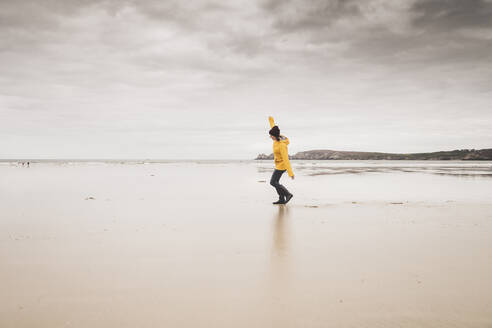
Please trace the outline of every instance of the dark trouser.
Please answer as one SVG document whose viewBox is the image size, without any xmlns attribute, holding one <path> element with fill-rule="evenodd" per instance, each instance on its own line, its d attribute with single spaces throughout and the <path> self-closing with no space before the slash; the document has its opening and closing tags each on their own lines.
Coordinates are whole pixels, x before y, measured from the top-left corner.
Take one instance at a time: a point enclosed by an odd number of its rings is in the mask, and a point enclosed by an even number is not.
<svg viewBox="0 0 492 328">
<path fill-rule="evenodd" d="M 286 170 L 279 170 L 275 169 L 271 177 L 270 183 L 276 190 L 278 194 L 280 199 L 285 199 L 286 196 L 291 194 L 290 193 L 284 186 L 279 183 L 279 181 L 282 175 Z"/>
</svg>

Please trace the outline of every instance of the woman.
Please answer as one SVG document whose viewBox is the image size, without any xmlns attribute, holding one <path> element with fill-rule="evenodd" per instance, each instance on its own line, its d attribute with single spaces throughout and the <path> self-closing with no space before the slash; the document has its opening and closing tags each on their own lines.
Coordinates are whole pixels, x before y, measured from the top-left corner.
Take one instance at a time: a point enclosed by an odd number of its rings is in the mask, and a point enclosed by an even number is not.
<svg viewBox="0 0 492 328">
<path fill-rule="evenodd" d="M 270 115 L 269 120 L 270 126 L 271 128 L 269 132 L 270 137 L 273 141 L 273 153 L 274 155 L 275 169 L 271 177 L 270 184 L 277 189 L 276 190 L 279 196 L 279 200 L 272 204 L 284 204 L 288 203 L 293 196 L 284 186 L 279 183 L 280 178 L 285 171 L 287 171 L 289 176 L 294 180 L 294 175 L 289 161 L 287 145 L 289 144 L 289 140 L 284 135 L 280 135 L 280 131 L 278 127 L 274 123 L 274 119 Z"/>
</svg>

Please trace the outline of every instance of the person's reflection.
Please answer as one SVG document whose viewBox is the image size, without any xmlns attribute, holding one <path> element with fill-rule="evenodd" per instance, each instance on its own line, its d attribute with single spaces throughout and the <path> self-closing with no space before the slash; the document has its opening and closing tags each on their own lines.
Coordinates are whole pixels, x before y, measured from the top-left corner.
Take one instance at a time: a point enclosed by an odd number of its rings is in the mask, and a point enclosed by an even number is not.
<svg viewBox="0 0 492 328">
<path fill-rule="evenodd" d="M 274 215 L 272 223 L 272 235 L 273 239 L 271 255 L 270 282 L 271 303 L 272 307 L 269 311 L 272 327 L 285 327 L 288 322 L 285 315 L 288 310 L 289 272 L 288 262 L 289 256 L 289 218 L 288 207 L 281 205 L 278 208 L 278 212 Z"/>
<path fill-rule="evenodd" d="M 278 211 L 274 217 L 273 224 L 273 258 L 274 261 L 284 261 L 286 256 L 288 243 L 286 233 L 288 217 L 288 207 L 282 205 L 278 206 Z"/>
</svg>

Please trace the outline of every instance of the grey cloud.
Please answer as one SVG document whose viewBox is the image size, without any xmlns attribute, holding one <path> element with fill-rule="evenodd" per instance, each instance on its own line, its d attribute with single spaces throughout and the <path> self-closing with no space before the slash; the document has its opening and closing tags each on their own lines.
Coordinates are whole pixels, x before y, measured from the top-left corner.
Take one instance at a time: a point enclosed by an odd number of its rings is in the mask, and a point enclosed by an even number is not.
<svg viewBox="0 0 492 328">
<path fill-rule="evenodd" d="M 70 36 L 71 30 L 66 25 L 67 20 L 89 13 L 95 8 L 100 8 L 109 12 L 114 10 L 117 0 L 67 0 L 63 1 L 55 0 L 22 0 L 20 1 L 0 1 L 0 52 L 4 51 L 23 50 L 35 50 L 41 47 L 66 41 Z"/>
<path fill-rule="evenodd" d="M 255 36 L 238 35 L 235 37 L 229 37 L 226 42 L 226 46 L 228 46 L 233 52 L 245 54 L 247 56 L 254 56 L 259 54 L 265 51 L 269 47 L 267 42 L 263 38 Z"/>
<path fill-rule="evenodd" d="M 221 20 L 214 19 L 214 15 L 226 13 L 231 9 L 224 2 L 216 1 L 204 1 L 202 0 L 190 2 L 186 2 L 175 0 L 164 1 L 154 0 L 139 1 L 137 0 L 126 0 L 126 5 L 133 8 L 143 15 L 158 22 L 165 23 L 174 23 L 180 28 L 185 29 L 187 33 L 195 32 L 199 33 L 206 32 L 208 27 L 212 27 L 217 24 L 222 24 Z"/>
<path fill-rule="evenodd" d="M 63 1 L 57 0 L 20 0 L 18 1 L 0 1 L 0 27 L 11 29 L 25 29 L 33 31 L 47 30 L 59 27 L 60 20 L 67 17 L 76 15 L 80 13 L 88 7 L 95 6 L 108 6 L 116 0 L 67 0 Z"/>
<path fill-rule="evenodd" d="M 481 39 L 479 33 L 486 36 L 483 30 L 492 24 L 491 2 L 481 1 L 424 1 L 420 0 L 414 3 L 410 1 L 386 3 L 379 1 L 366 1 L 357 3 L 332 1 L 286 2 L 269 8 L 273 18 L 273 26 L 279 36 L 304 35 L 307 43 L 318 50 L 310 54 L 301 43 L 300 54 L 304 53 L 309 60 L 306 64 L 331 75 L 341 67 L 345 69 L 358 68 L 364 70 L 377 64 L 388 76 L 398 76 L 409 81 L 420 80 L 421 84 L 431 88 L 441 88 L 452 83 L 460 83 L 476 89 L 492 91 L 492 70 L 490 66 L 492 49 L 492 42 Z M 331 12 L 325 12 L 322 8 L 330 8 L 329 4 L 336 9 Z M 290 18 L 286 20 L 284 12 L 290 12 Z M 339 65 L 343 62 L 350 63 L 349 67 Z M 290 5 L 294 7 L 289 10 L 283 8 Z M 335 61 L 331 49 L 335 49 Z M 386 12 L 380 13 L 381 8 L 385 8 Z"/>
<path fill-rule="evenodd" d="M 412 10 L 416 16 L 413 23 L 416 28 L 420 28 L 428 30 L 432 30 L 449 33 L 451 31 L 462 28 L 485 27 L 492 27 L 492 2 L 484 0 L 469 0 L 465 1 L 459 0 L 419 0 L 413 5 Z"/>
<path fill-rule="evenodd" d="M 269 13 L 275 17 L 274 23 L 274 27 L 280 30 L 292 32 L 307 29 L 317 29 L 329 26 L 335 21 L 340 18 L 349 16 L 360 17 L 361 12 L 357 1 L 353 0 L 310 0 L 306 1 L 284 0 L 269 0 L 263 3 L 263 8 Z"/>
</svg>

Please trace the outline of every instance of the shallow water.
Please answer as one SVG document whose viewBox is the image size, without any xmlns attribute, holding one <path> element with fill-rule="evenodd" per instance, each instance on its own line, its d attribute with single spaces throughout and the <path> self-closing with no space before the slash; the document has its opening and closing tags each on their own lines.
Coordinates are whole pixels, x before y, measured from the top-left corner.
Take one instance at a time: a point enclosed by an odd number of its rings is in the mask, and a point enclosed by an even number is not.
<svg viewBox="0 0 492 328">
<path fill-rule="evenodd" d="M 237 161 L 187 161 L 155 163 L 35 162 L 29 169 L 4 162 L 0 167 L 0 197 L 2 204 L 0 223 L 0 280 L 3 286 L 0 298 L 0 327 L 253 327 L 417 327 L 490 327 L 492 323 L 492 212 L 490 162 L 294 162 L 295 180 L 280 180 L 296 195 L 288 206 L 273 206 L 274 190 L 268 183 L 272 169 L 271 162 Z"/>
</svg>

